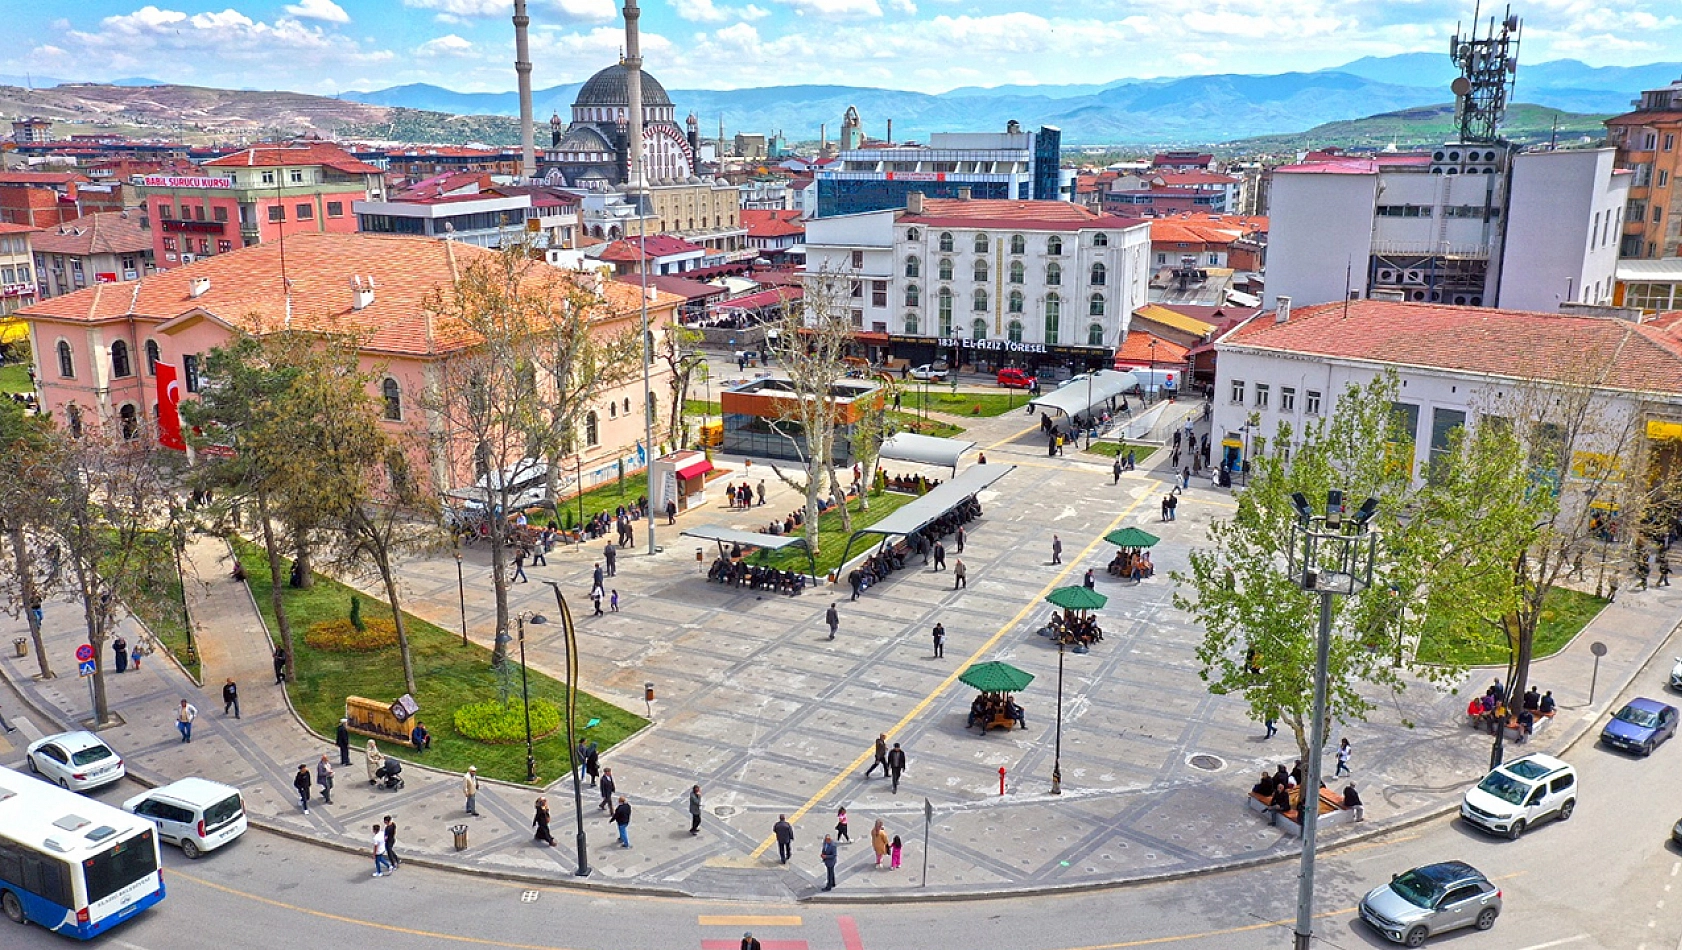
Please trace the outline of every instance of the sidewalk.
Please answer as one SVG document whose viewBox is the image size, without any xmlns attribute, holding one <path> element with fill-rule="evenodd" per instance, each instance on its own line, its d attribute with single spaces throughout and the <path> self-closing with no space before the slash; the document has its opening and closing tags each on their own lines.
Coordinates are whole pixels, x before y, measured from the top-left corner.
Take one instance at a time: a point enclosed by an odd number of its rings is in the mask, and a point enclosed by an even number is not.
<svg viewBox="0 0 1682 950">
<path fill-rule="evenodd" d="M 691 541 L 660 525 L 663 554 L 620 557 L 624 613 L 580 622 L 582 678 L 591 691 L 640 711 L 642 683 L 658 683 L 654 726 L 606 755 L 635 809 L 631 851 L 620 850 L 590 788 L 583 813 L 596 871 L 583 886 L 723 898 L 806 899 L 822 881 L 815 849 L 844 802 L 856 844 L 843 846 L 836 898 L 945 899 L 1091 886 L 1283 858 L 1297 846 L 1243 806 L 1244 793 L 1262 767 L 1296 758 L 1288 739 L 1268 741 L 1229 699 L 1208 696 L 1189 660 L 1197 638 L 1170 603 L 1167 575 L 1231 496 L 1193 487 L 1177 523 L 1157 523 L 1162 482 L 1141 471 L 1112 486 L 1109 469 L 1032 457 L 1035 445 L 1012 440 L 1024 418 L 989 420 L 981 443 L 1020 468 L 983 499 L 986 512 L 969 533 L 970 590 L 952 591 L 949 574 L 906 569 L 855 602 L 825 588 L 794 599 L 723 588 L 696 577 Z M 186 552 L 206 686 L 201 690 L 158 654 L 107 683 L 118 724 L 102 733 L 149 784 L 195 774 L 241 786 L 254 824 L 291 836 L 361 852 L 367 826 L 390 813 L 402 826 L 399 855 L 430 865 L 558 883 L 573 882 L 571 781 L 549 787 L 559 848 L 535 847 L 529 833 L 531 790 L 485 782 L 478 819 L 463 818 L 458 778 L 405 758 L 406 789 L 391 793 L 368 786 L 358 740 L 349 768 L 339 767 L 335 803 L 301 814 L 289 782 L 293 771 L 337 750 L 299 725 L 273 681 L 268 642 L 243 584 L 231 580 L 222 542 L 196 537 Z M 1463 725 L 1464 698 L 1419 688 L 1401 711 L 1384 702 L 1368 724 L 1354 725 L 1355 777 L 1369 803 L 1369 822 L 1325 830 L 1328 844 L 1379 832 L 1452 808 L 1488 759 L 1489 737 Z M 1623 593 L 1563 654 L 1537 664 L 1532 679 L 1560 700 L 1561 716 L 1530 748 L 1559 752 L 1598 722 L 1606 707 L 1682 621 L 1682 588 Z M 1111 552 L 1097 540 L 1112 521 L 1163 534 L 1158 578 L 1136 587 L 1103 576 L 1105 640 L 1091 654 L 1067 658 L 1062 797 L 1049 795 L 1057 653 L 1032 633 L 1048 612 L 1034 594 L 1044 585 L 1072 583 Z M 35 681 L 35 658 L 0 657 L 0 669 L 37 710 L 4 709 L 21 731 L 0 739 L 4 762 L 18 764 L 25 737 L 73 726 L 88 715 L 87 687 L 74 676 L 73 650 L 84 639 L 79 609 L 58 600 L 47 605 L 44 634 L 59 678 Z M 970 694 L 950 681 L 973 658 L 1006 659 L 1040 677 L 1027 695 L 1030 729 L 982 737 L 961 727 Z M 458 624 L 455 561 L 421 558 L 404 567 L 409 608 L 453 628 Z M 913 872 L 875 871 L 867 837 L 877 817 L 907 842 L 907 867 L 920 870 L 924 798 L 935 806 L 927 888 Z M 888 730 L 910 750 L 911 766 L 898 796 L 881 777 L 862 778 L 872 737 Z M 790 866 L 758 850 L 775 819 L 807 804 Z M 471 553 L 467 590 L 472 636 L 488 643 L 491 583 Z M 585 548 L 534 571 L 572 591 L 585 586 L 595 550 Z M 703 511 L 700 522 L 749 522 L 793 506 L 795 493 L 768 477 L 769 505 L 746 512 Z M 558 669 L 560 632 L 547 627 L 529 643 L 536 668 Z M 191 745 L 179 742 L 172 714 L 182 696 L 201 710 Z M 684 795 L 697 780 L 704 788 L 703 834 L 690 837 Z M 243 718 L 223 717 L 218 694 L 228 676 L 241 685 Z M 540 607 L 553 594 L 539 582 L 515 589 L 513 609 Z M 948 660 L 930 658 L 926 631 L 936 618 L 949 628 Z M 1593 641 L 1605 642 L 1593 707 L 1587 704 Z M 840 600 L 842 635 L 826 642 L 822 612 Z M 1044 557 L 1051 530 L 1063 537 L 1066 563 L 1052 566 Z M 454 852 L 449 827 L 470 826 L 469 850 Z M 1479 691 L 1493 673 L 1471 671 L 1464 682 Z M 998 795 L 999 767 L 1006 767 L 1008 795 Z M 22 624 L 8 620 L 1 636 L 18 636 Z"/>
</svg>

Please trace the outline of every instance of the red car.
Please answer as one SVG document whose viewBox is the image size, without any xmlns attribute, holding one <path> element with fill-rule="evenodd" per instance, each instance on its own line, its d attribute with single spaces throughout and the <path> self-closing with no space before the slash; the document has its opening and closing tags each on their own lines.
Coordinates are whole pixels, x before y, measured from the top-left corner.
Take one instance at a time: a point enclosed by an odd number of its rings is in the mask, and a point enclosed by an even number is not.
<svg viewBox="0 0 1682 950">
<path fill-rule="evenodd" d="M 1023 369 L 1007 367 L 999 370 L 997 376 L 998 385 L 1010 388 L 1032 388 L 1036 382 L 1035 377 Z"/>
</svg>

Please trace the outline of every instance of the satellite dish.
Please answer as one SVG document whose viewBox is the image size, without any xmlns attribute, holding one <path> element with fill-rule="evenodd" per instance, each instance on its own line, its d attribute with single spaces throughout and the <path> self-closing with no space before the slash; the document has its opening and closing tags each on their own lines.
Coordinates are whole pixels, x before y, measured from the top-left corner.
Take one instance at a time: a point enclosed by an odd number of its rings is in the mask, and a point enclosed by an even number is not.
<svg viewBox="0 0 1682 950">
<path fill-rule="evenodd" d="M 1457 96 L 1466 96 L 1471 90 L 1472 84 L 1465 76 L 1455 78 L 1451 84 L 1451 91 Z"/>
</svg>

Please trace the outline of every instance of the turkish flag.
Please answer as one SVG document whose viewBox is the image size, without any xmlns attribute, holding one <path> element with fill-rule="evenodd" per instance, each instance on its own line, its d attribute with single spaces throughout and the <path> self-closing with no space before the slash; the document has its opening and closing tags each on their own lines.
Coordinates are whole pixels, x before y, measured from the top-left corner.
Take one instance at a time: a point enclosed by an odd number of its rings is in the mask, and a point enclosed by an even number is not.
<svg viewBox="0 0 1682 950">
<path fill-rule="evenodd" d="M 177 368 L 173 365 L 159 361 L 153 364 L 157 385 L 159 442 L 163 446 L 182 451 L 186 449 L 178 408 L 180 401 L 180 384 Z"/>
</svg>

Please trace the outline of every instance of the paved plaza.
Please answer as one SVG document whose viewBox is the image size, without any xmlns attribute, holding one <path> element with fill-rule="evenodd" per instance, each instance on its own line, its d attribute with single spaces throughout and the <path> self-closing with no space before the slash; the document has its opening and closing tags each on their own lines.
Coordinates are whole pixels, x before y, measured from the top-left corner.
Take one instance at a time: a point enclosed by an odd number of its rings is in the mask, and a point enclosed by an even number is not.
<svg viewBox="0 0 1682 950">
<path fill-rule="evenodd" d="M 980 497 L 985 513 L 967 527 L 968 589 L 953 590 L 952 573 L 914 564 L 850 602 L 845 584 L 786 597 L 710 585 L 696 569 L 696 548 L 711 562 L 713 545 L 676 535 L 685 525 L 720 524 L 751 530 L 800 502 L 760 464 L 718 457 L 728 479 L 766 480 L 770 503 L 746 513 L 709 505 L 658 529 L 662 553 L 647 556 L 645 540 L 619 557 L 620 613 L 589 618 L 586 593 L 600 545 L 558 550 L 513 592 L 512 609 L 553 613 L 552 578 L 571 598 L 578 621 L 583 688 L 642 713 L 644 683 L 654 683 L 653 726 L 602 757 L 635 808 L 631 850 L 620 850 L 590 788 L 584 806 L 597 887 L 616 886 L 715 897 L 810 897 L 823 881 L 816 849 L 845 805 L 854 843 L 842 847 L 837 897 L 871 893 L 939 896 L 1077 886 L 1184 873 L 1291 854 L 1296 843 L 1243 806 L 1246 791 L 1261 770 L 1297 758 L 1286 734 L 1267 741 L 1236 698 L 1210 696 L 1196 673 L 1197 628 L 1172 605 L 1172 572 L 1232 508 L 1231 494 L 1195 479 L 1172 524 L 1159 522 L 1159 501 L 1169 487 L 1165 453 L 1113 485 L 1108 460 L 1075 452 L 1050 459 L 1033 418 L 1018 413 L 965 421 L 992 463 L 1017 467 Z M 242 786 L 255 820 L 287 833 L 360 849 L 368 822 L 395 813 L 405 828 L 402 854 L 439 865 L 570 881 L 573 810 L 570 781 L 549 786 L 560 848 L 535 847 L 528 826 L 533 790 L 488 783 L 466 852 L 453 851 L 449 827 L 462 820 L 459 776 L 410 767 L 401 793 L 368 788 L 359 752 L 341 773 L 335 804 L 298 814 L 289 774 L 332 747 L 297 724 L 268 668 L 267 647 L 243 586 L 228 579 L 220 541 L 197 539 L 189 550 L 207 684 L 201 690 L 157 656 L 141 671 L 110 677 L 113 706 L 124 722 L 105 733 L 138 775 L 154 782 L 196 773 Z M 1327 829 L 1328 841 L 1387 828 L 1449 807 L 1488 760 L 1488 738 L 1463 725 L 1464 699 L 1420 686 L 1379 702 L 1370 722 L 1334 730 L 1354 743 L 1354 778 L 1369 803 L 1367 824 Z M 1682 620 L 1682 593 L 1626 592 L 1563 655 L 1537 664 L 1533 680 L 1561 701 L 1560 720 L 1535 745 L 1557 749 L 1585 727 Z M 1087 655 L 1065 655 L 1061 796 L 1051 796 L 1059 653 L 1037 630 L 1054 611 L 1043 599 L 1055 587 L 1078 584 L 1089 567 L 1110 604 L 1099 615 L 1106 637 Z M 1003 659 L 1037 676 L 1021 697 L 1029 728 L 981 735 L 963 725 L 973 692 L 955 679 L 972 661 Z M 6 655 L 0 667 L 35 709 L 17 739 L 87 716 L 87 688 L 72 675 L 38 683 L 33 660 Z M 446 555 L 406 565 L 407 608 L 452 630 L 459 626 L 456 562 Z M 1159 534 L 1156 576 L 1137 585 L 1108 576 L 1106 532 L 1128 524 Z M 487 553 L 468 550 L 465 591 L 470 635 L 489 646 L 493 613 Z M 61 675 L 81 634 L 78 608 L 56 601 L 47 610 L 47 634 Z M 882 776 L 863 777 L 879 732 L 906 748 L 909 767 L 897 796 Z M 552 624 L 527 629 L 530 662 L 553 674 L 562 668 L 561 627 Z M 904 868 L 875 870 L 868 832 L 877 818 L 906 842 Z M 768 839 L 778 813 L 796 820 L 796 860 L 782 868 Z M 191 746 L 178 742 L 171 713 L 180 695 L 191 696 L 203 715 Z M 241 680 L 245 718 L 224 720 L 216 693 L 227 675 Z M 688 835 L 687 790 L 704 787 L 703 833 Z M 1592 639 L 1606 641 L 1594 708 L 1588 707 Z M 930 631 L 938 620 L 948 631 L 945 659 L 934 659 Z M 837 601 L 841 633 L 830 642 L 823 611 Z M 924 887 L 924 799 L 934 808 Z M 15 765 L 21 754 L 0 740 L 0 760 Z M 1063 564 L 1051 564 L 1052 535 L 1062 538 Z M 1491 672 L 1469 673 L 1479 690 Z"/>
</svg>

